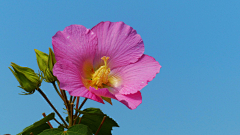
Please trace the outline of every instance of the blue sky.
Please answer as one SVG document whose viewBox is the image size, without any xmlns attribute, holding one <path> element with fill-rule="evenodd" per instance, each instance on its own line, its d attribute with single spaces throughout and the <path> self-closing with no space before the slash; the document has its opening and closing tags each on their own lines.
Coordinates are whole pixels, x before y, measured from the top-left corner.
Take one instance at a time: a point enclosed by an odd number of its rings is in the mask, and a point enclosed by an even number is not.
<svg viewBox="0 0 240 135">
<path fill-rule="evenodd" d="M 42 112 L 49 113 L 54 112 L 37 92 L 30 96 L 17 95 L 23 90 L 17 87 L 19 84 L 8 68 L 11 62 L 24 66 L 28 66 L 38 72 L 34 48 L 48 53 L 48 48 L 52 47 L 51 42 L 52 36 L 58 31 L 72 24 L 81 24 L 88 28 L 91 28 L 101 21 L 111 21 L 113 22 L 122 21 L 131 26 L 141 35 L 145 45 L 145 54 L 152 56 L 162 65 L 160 72 L 153 81 L 142 90 L 143 102 L 136 110 L 130 110 L 122 104 L 117 101 L 113 101 L 113 106 L 106 104 L 105 105 L 92 101 L 88 101 L 84 107 L 96 107 L 100 108 L 107 114 L 116 120 L 121 127 L 112 130 L 113 135 L 144 135 L 148 134 L 175 135 L 236 135 L 240 134 L 240 82 L 240 52 L 240 11 L 239 7 L 240 1 L 206 0 L 196 1 L 186 0 L 151 1 L 54 1 L 0 1 L 0 76 L 1 91 L 0 98 L 0 135 L 9 133 L 13 135 L 22 131 L 23 128 L 42 118 Z M 63 103 L 57 95 L 50 84 L 43 83 L 41 87 L 56 107 L 63 114 Z"/>
</svg>

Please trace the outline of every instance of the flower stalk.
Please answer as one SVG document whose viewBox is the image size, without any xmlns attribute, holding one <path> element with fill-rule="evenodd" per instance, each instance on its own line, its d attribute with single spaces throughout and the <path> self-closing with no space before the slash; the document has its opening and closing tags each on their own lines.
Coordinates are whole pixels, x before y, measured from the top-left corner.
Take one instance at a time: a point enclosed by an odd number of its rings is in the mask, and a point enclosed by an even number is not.
<svg viewBox="0 0 240 135">
<path fill-rule="evenodd" d="M 53 127 L 49 121 L 47 122 L 51 129 L 53 128 Z M 43 117 L 46 117 L 46 114 L 44 113 L 42 113 Z"/>
<path fill-rule="evenodd" d="M 55 82 L 52 82 L 52 83 L 54 87 L 54 88 L 62 100 L 64 101 L 64 100 L 57 87 L 56 86 Z"/>
<path fill-rule="evenodd" d="M 96 135 L 98 134 L 106 118 L 106 116 L 104 116 L 102 121 L 98 129 L 95 134 Z"/>
<path fill-rule="evenodd" d="M 57 114 L 61 120 L 62 120 L 66 127 L 68 127 L 67 123 L 65 121 L 60 114 L 49 100 L 47 97 L 39 87 L 37 90 L 36 88 L 37 92 L 38 90 L 39 92 L 49 104 L 52 108 Z"/>
<path fill-rule="evenodd" d="M 70 114 L 68 118 L 69 118 L 69 126 L 70 128 L 73 124 L 73 103 L 70 103 Z"/>
<path fill-rule="evenodd" d="M 78 109 L 79 111 L 81 109 L 87 100 L 89 98 L 85 98 L 84 101 L 83 101 Z M 80 112 L 78 116 L 78 114 L 77 110 L 74 117 L 74 124 L 75 124 L 77 119 L 80 115 Z M 76 109 L 78 106 L 77 104 Z M 79 99 L 78 100 L 79 102 Z M 80 118 L 80 120 L 81 120 L 81 119 Z"/>
<path fill-rule="evenodd" d="M 87 100 L 89 98 L 85 98 L 84 100 L 78 109 L 81 110 L 81 109 Z"/>
</svg>

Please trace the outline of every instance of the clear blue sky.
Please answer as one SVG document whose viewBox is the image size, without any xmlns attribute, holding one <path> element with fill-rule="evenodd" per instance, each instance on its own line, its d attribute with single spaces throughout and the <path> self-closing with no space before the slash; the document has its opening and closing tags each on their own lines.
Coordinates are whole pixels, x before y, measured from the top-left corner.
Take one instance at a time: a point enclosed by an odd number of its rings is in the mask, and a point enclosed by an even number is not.
<svg viewBox="0 0 240 135">
<path fill-rule="evenodd" d="M 51 42 L 52 36 L 58 31 L 72 24 L 80 24 L 85 26 L 91 28 L 101 21 L 122 21 L 136 29 L 143 39 L 145 46 L 145 54 L 152 56 L 162 65 L 160 72 L 152 82 L 142 90 L 143 102 L 136 110 L 130 110 L 118 101 L 113 101 L 113 106 L 106 104 L 105 105 L 92 101 L 88 101 L 84 107 L 99 107 L 107 114 L 116 120 L 121 128 L 114 128 L 113 135 L 199 135 L 240 135 L 240 129 L 240 47 L 240 1 L 206 0 L 196 1 L 188 0 L 170 0 L 142 1 L 136 0 L 134 1 L 70 1 L 57 1 L 53 2 L 43 1 L 36 1 L 32 2 L 28 1 L 0 1 L 0 86 L 0 135 L 8 133 L 13 135 L 20 132 L 24 128 L 34 122 L 42 118 L 42 111 L 48 114 L 54 111 L 48 105 L 38 92 L 30 96 L 17 95 L 23 90 L 17 87 L 19 84 L 8 68 L 10 62 L 14 62 L 22 66 L 28 66 L 38 72 L 34 48 L 48 53 L 48 48 L 52 47 Z M 41 87 L 51 100 L 56 107 L 62 112 L 63 103 L 57 95 L 50 84 L 43 83 Z"/>
</svg>

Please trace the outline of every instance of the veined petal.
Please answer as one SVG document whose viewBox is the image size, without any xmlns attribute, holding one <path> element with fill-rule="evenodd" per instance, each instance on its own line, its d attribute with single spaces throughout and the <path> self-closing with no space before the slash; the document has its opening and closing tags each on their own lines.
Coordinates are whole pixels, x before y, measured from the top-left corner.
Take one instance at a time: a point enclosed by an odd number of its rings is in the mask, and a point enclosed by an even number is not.
<svg viewBox="0 0 240 135">
<path fill-rule="evenodd" d="M 93 100 L 104 104 L 103 99 L 99 96 L 93 93 L 87 89 L 85 87 L 85 90 L 77 89 L 73 91 L 70 91 L 69 94 L 73 96 L 79 96 L 91 99 Z"/>
<path fill-rule="evenodd" d="M 96 95 L 101 96 L 99 97 L 104 97 L 116 99 L 116 98 L 112 93 L 111 94 L 107 88 L 98 88 L 98 89 L 97 91 L 94 87 L 90 87 L 89 90 Z"/>
<path fill-rule="evenodd" d="M 142 40 L 139 34 L 137 34 L 136 30 L 122 22 L 111 22 L 107 21 L 109 22 L 102 22 L 93 27 L 92 30 L 97 35 L 98 39 L 98 44 L 96 54 L 94 61 L 94 68 L 98 68 L 101 65 L 103 65 L 103 61 L 101 61 L 101 57 L 105 56 L 110 57 L 109 62 L 108 64 L 111 69 L 113 69 L 117 67 L 128 65 L 128 64 L 136 62 L 143 54 L 144 50 L 144 45 Z"/>
<path fill-rule="evenodd" d="M 138 92 L 136 93 L 127 95 L 117 94 L 115 95 L 118 101 L 119 101 L 125 105 L 130 109 L 133 109 L 131 110 L 138 108 L 136 107 L 142 103 L 142 97 L 140 92 Z"/>
<path fill-rule="evenodd" d="M 127 94 L 131 94 L 135 93 L 139 91 L 148 84 L 148 82 L 155 78 L 156 74 L 159 73 L 161 67 L 159 63 L 152 57 L 144 54 L 137 62 L 126 66 L 117 68 L 111 71 L 109 81 L 114 80 L 116 81 L 112 81 L 112 86 L 115 87 L 113 92 L 114 93 Z"/>
<path fill-rule="evenodd" d="M 78 89 L 84 87 L 84 86 L 81 79 L 81 74 L 79 69 L 76 65 L 71 62 L 67 60 L 62 59 L 62 60 L 57 61 L 54 66 L 53 71 L 54 76 L 56 76 L 60 82 L 60 88 L 65 90 L 68 91 L 72 91 L 76 89 Z"/>
<path fill-rule="evenodd" d="M 88 90 L 84 85 L 82 79 L 80 67 L 78 67 L 70 61 L 63 59 L 62 59 L 58 61 L 57 62 L 54 66 L 53 71 L 54 77 L 55 75 L 58 79 L 60 83 L 60 88 L 65 90 L 69 92 L 70 95 L 75 96 L 79 96 L 88 98 L 96 101 L 102 103 L 104 103 L 101 97 L 98 96 Z"/>
<path fill-rule="evenodd" d="M 97 39 L 96 34 L 95 34 L 90 30 L 81 25 L 71 25 L 67 27 L 62 31 L 58 31 L 52 38 L 52 42 L 55 55 L 57 61 L 64 59 L 66 59 L 70 61 L 74 64 L 79 66 L 83 66 L 81 64 L 86 61 L 90 62 L 91 66 L 95 55 L 97 43 Z"/>
</svg>

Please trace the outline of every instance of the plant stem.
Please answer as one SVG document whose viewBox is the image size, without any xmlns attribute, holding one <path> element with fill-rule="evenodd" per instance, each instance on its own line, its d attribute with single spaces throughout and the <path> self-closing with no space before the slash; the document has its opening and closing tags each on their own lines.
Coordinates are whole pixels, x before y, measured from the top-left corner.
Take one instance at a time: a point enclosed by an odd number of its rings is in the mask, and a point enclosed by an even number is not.
<svg viewBox="0 0 240 135">
<path fill-rule="evenodd" d="M 56 91 L 62 100 L 63 100 L 63 98 L 58 89 L 56 86 L 55 81 L 53 82 L 52 83 Z"/>
<path fill-rule="evenodd" d="M 61 93 L 65 104 L 67 111 L 69 117 L 70 115 L 70 109 L 69 100 L 68 102 L 65 90 L 60 89 L 60 90 Z M 60 87 L 60 85 L 58 81 L 58 83 L 59 89 Z"/>
<path fill-rule="evenodd" d="M 50 122 L 49 121 L 47 122 L 51 129 L 53 128 Z M 46 117 L 46 114 L 44 113 L 42 113 L 43 117 Z"/>
<path fill-rule="evenodd" d="M 77 97 L 76 110 L 78 108 L 79 102 L 80 97 Z M 75 119 L 77 115 L 77 111 L 75 111 L 74 119 Z M 74 121 L 74 123 L 75 123 L 75 122 Z"/>
<path fill-rule="evenodd" d="M 72 102 L 73 103 L 74 103 L 76 99 L 75 95 Z"/>
<path fill-rule="evenodd" d="M 67 99 L 67 96 L 65 90 L 62 90 L 66 103 L 68 111 L 70 107 L 69 102 Z"/>
<path fill-rule="evenodd" d="M 82 119 L 82 117 L 81 117 L 78 123 L 79 125 Z"/>
<path fill-rule="evenodd" d="M 72 125 L 75 125 L 77 118 L 77 111 L 75 109 L 75 114 L 73 118 L 74 118 L 74 124 Z M 78 109 L 79 101 L 80 97 L 77 97 L 76 109 L 77 107 Z"/>
<path fill-rule="evenodd" d="M 85 98 L 84 101 L 83 101 L 78 109 L 78 110 L 82 110 L 81 109 L 87 100 L 89 98 Z M 79 112 L 76 112 L 76 116 L 78 113 Z M 77 117 L 81 116 L 80 115 L 80 112 L 79 115 Z"/>
<path fill-rule="evenodd" d="M 68 116 L 69 122 L 69 126 L 70 128 L 73 124 L 73 103 L 70 103 L 70 113 L 69 114 L 71 115 Z"/>
<path fill-rule="evenodd" d="M 60 91 L 63 97 L 64 104 L 67 110 L 68 110 L 68 107 L 67 102 L 64 95 L 63 90 L 60 89 Z"/>
<path fill-rule="evenodd" d="M 69 110 L 68 103 L 68 102 L 65 91 L 60 88 L 60 83 L 61 82 L 57 81 L 58 86 L 60 90 L 62 97 L 62 99 L 64 102 L 66 109 Z"/>
<path fill-rule="evenodd" d="M 79 101 L 80 97 L 77 97 L 76 109 L 77 107 L 78 109 Z"/>
<path fill-rule="evenodd" d="M 70 96 L 70 101 L 68 102 L 72 103 L 72 100 L 73 96 Z"/>
<path fill-rule="evenodd" d="M 66 127 L 59 122 L 59 121 L 54 118 L 55 121 L 61 126 L 65 128 L 68 128 Z"/>
<path fill-rule="evenodd" d="M 69 126 L 67 124 L 59 113 L 49 100 L 47 97 L 40 88 L 37 89 L 39 92 L 49 104 L 52 108 L 57 114 L 61 120 L 62 120 L 66 127 Z"/>
<path fill-rule="evenodd" d="M 69 127 L 73 126 L 70 124 L 71 118 L 71 107 L 69 103 L 70 103 L 67 99 L 66 93 L 65 90 L 60 89 L 61 93 L 62 93 L 65 104 L 67 110 L 69 122 Z M 59 83 L 58 84 L 59 86 Z M 72 122 L 71 121 L 71 123 L 72 123 Z"/>
<path fill-rule="evenodd" d="M 95 134 L 96 135 L 97 135 L 101 128 L 106 118 L 106 116 L 104 116 L 102 121 L 98 129 Z"/>
<path fill-rule="evenodd" d="M 84 100 L 78 109 L 81 110 L 81 109 L 87 100 L 89 98 L 85 98 Z"/>
<path fill-rule="evenodd" d="M 89 98 L 85 98 L 81 105 L 80 106 L 78 110 L 80 110 L 83 106 L 87 100 Z M 77 119 L 81 114 L 80 112 L 77 116 L 77 113 L 79 112 L 76 112 L 77 117 L 75 119 L 76 122 Z M 74 123 L 75 123 L 75 122 L 74 122 Z"/>
</svg>

